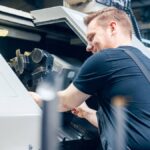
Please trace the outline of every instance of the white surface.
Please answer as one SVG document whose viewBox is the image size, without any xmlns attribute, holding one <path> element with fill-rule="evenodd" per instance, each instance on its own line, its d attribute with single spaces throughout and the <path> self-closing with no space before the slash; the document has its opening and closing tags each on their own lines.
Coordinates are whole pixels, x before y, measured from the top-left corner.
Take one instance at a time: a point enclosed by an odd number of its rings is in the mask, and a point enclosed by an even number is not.
<svg viewBox="0 0 150 150">
<path fill-rule="evenodd" d="M 33 150 L 38 150 L 40 146 L 40 127 L 41 111 L 40 109 L 32 99 L 25 88 L 17 77 L 6 62 L 0 54 L 0 108 L 0 150 L 29 150 L 30 145 L 32 148 L 33 146 Z"/>
<path fill-rule="evenodd" d="M 136 47 L 145 55 L 149 58 L 150 58 L 150 48 L 145 46 L 144 45 L 144 44 L 135 37 L 135 36 L 134 34 L 132 40 L 132 44 L 135 48 Z"/>
</svg>

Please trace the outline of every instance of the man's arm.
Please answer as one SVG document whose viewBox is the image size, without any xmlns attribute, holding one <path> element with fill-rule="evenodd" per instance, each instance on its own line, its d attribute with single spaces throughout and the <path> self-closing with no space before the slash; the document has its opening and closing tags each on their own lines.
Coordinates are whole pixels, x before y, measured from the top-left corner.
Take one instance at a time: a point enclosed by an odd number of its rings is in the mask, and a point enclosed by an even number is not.
<svg viewBox="0 0 150 150">
<path fill-rule="evenodd" d="M 58 94 L 58 111 L 62 112 L 72 110 L 72 113 L 76 115 L 81 118 L 85 118 L 87 120 L 92 124 L 97 127 L 98 127 L 97 119 L 96 115 L 96 111 L 92 109 L 89 108 L 84 101 L 91 96 L 80 91 L 72 84 L 68 87 L 68 88 L 62 91 L 60 91 L 56 94 Z M 40 96 L 34 92 L 29 92 L 32 97 L 38 105 L 41 104 Z"/>
<path fill-rule="evenodd" d="M 83 103 L 86 99 L 90 97 L 91 96 L 80 91 L 72 84 L 70 84 L 69 87 L 62 91 L 57 92 L 58 100 L 58 111 L 62 112 L 71 110 L 77 107 Z M 29 93 L 38 105 L 41 105 L 42 102 L 41 101 L 40 95 L 36 94 L 38 93 L 33 92 L 29 92 Z"/>
<path fill-rule="evenodd" d="M 80 91 L 72 84 L 70 84 L 69 87 L 62 91 L 59 91 L 58 94 L 59 103 L 58 106 L 58 111 L 62 112 L 71 110 L 77 107 L 83 103 L 86 99 L 90 97 L 91 96 L 87 94 Z"/>
</svg>

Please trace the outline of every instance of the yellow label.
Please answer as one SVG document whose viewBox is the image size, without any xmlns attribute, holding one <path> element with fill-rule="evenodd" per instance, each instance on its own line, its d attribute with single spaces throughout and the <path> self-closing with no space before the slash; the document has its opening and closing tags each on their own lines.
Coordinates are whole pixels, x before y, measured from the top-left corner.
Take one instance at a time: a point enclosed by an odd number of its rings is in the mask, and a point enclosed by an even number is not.
<svg viewBox="0 0 150 150">
<path fill-rule="evenodd" d="M 7 36 L 8 34 L 8 30 L 4 29 L 0 29 L 0 36 L 3 37 Z"/>
<path fill-rule="evenodd" d="M 25 56 L 29 56 L 31 53 L 32 52 L 25 51 L 24 54 Z"/>
</svg>

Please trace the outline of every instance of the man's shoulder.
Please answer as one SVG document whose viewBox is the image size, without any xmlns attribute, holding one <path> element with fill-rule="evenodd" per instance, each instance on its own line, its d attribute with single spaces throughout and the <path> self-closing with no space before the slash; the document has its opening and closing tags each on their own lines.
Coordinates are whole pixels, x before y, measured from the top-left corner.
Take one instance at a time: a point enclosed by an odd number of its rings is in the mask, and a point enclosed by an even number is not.
<svg viewBox="0 0 150 150">
<path fill-rule="evenodd" d="M 126 51 L 127 50 L 132 51 L 136 53 L 142 53 L 140 50 L 132 46 L 120 46 L 116 48 L 112 48 L 104 49 L 101 53 L 101 55 L 112 56 L 110 57 L 118 55 L 120 56 L 124 56 L 122 57 L 126 56 L 125 50 Z"/>
<path fill-rule="evenodd" d="M 100 52 L 97 53 L 92 56 L 95 57 L 99 57 L 103 58 L 108 57 L 112 57 L 114 55 L 120 55 L 124 54 L 124 50 L 122 48 L 118 47 L 119 48 L 110 48 L 104 49 Z"/>
<path fill-rule="evenodd" d="M 111 48 L 103 49 L 103 50 L 92 55 L 90 56 L 92 57 L 88 58 L 88 62 L 102 62 L 100 63 L 104 62 L 104 64 L 107 60 L 107 62 L 109 61 L 110 63 L 112 59 L 113 62 L 115 59 L 115 61 L 128 58 L 130 59 L 130 58 L 125 52 L 125 50 L 128 50 L 126 49 L 136 51 L 140 53 L 142 52 L 137 49 L 131 46 L 121 46 L 116 48 Z"/>
</svg>

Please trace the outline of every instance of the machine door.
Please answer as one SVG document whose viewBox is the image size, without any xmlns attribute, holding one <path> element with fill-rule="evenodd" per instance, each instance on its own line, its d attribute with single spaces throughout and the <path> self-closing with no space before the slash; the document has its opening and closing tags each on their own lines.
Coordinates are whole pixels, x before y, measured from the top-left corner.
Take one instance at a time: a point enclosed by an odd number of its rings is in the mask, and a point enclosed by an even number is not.
<svg viewBox="0 0 150 150">
<path fill-rule="evenodd" d="M 49 8 L 33 11 L 31 11 L 31 14 L 34 18 L 34 20 L 33 20 L 36 26 L 42 26 L 50 24 L 55 24 L 59 28 L 63 26 L 65 28 L 70 28 L 82 41 L 82 42 L 86 44 L 85 32 L 86 28 L 83 22 L 83 17 L 86 15 L 84 14 L 70 9 L 63 7 L 60 6 L 56 7 Z"/>
</svg>

